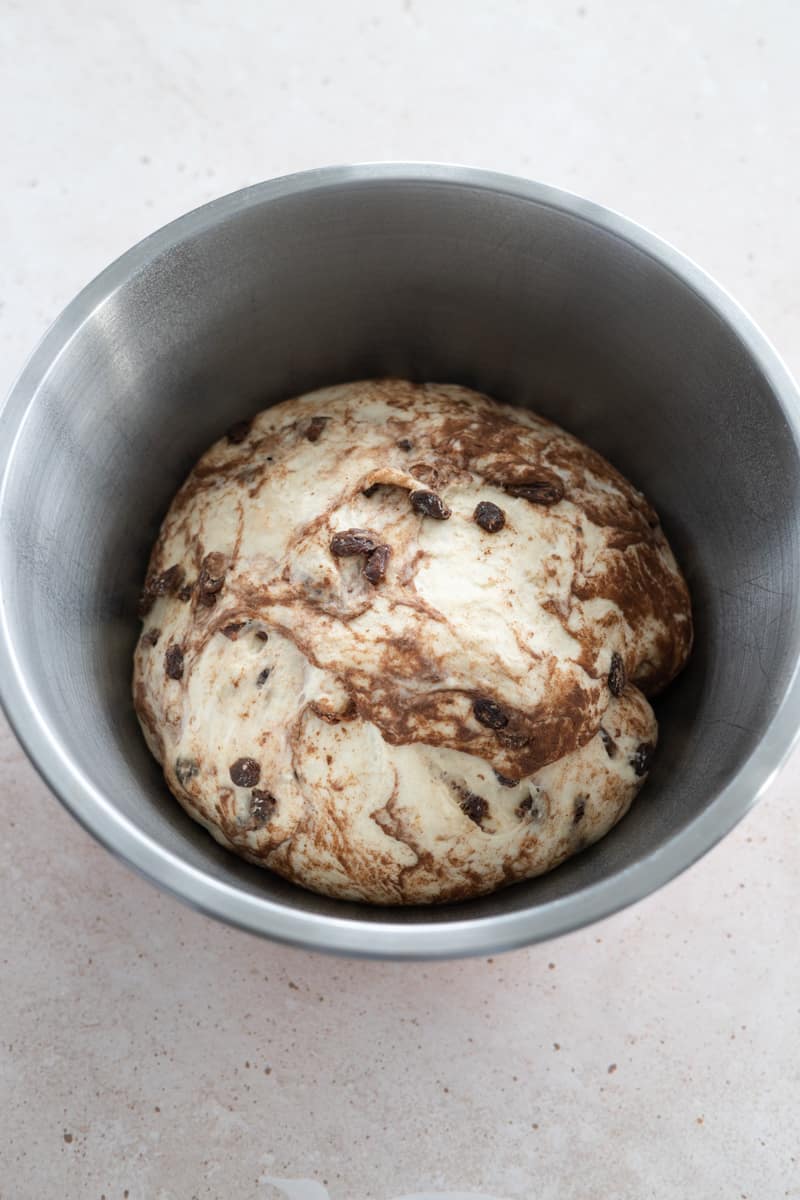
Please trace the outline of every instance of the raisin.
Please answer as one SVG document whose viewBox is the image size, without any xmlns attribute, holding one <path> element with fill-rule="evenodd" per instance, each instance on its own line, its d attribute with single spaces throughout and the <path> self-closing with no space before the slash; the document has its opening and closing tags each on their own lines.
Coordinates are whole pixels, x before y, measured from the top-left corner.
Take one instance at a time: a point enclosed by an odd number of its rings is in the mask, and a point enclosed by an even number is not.
<svg viewBox="0 0 800 1200">
<path fill-rule="evenodd" d="M 319 438 L 328 422 L 329 418 L 324 416 L 316 416 L 311 419 L 306 429 L 305 436 L 310 442 L 315 443 Z"/>
<path fill-rule="evenodd" d="M 251 817 L 257 822 L 263 824 L 269 821 L 273 814 L 277 805 L 277 801 L 271 793 L 262 789 L 254 789 L 251 793 Z"/>
<path fill-rule="evenodd" d="M 520 780 L 505 776 L 495 769 L 494 773 L 497 780 L 503 787 L 509 788 L 518 787 Z"/>
<path fill-rule="evenodd" d="M 230 443 L 238 445 L 245 441 L 251 431 L 252 423 L 251 418 L 237 422 L 231 426 L 227 432 L 227 438 Z"/>
<path fill-rule="evenodd" d="M 168 677 L 174 680 L 181 680 L 184 672 L 184 655 L 182 647 L 176 644 L 171 644 L 168 648 L 165 654 L 165 670 Z"/>
<path fill-rule="evenodd" d="M 138 601 L 137 610 L 139 616 L 143 618 L 148 614 L 156 597 L 160 597 L 175 592 L 180 586 L 184 577 L 184 568 L 179 564 L 174 564 L 170 568 L 155 576 L 151 576 L 146 580 L 144 589 Z"/>
<path fill-rule="evenodd" d="M 361 529 L 350 529 L 333 535 L 330 544 L 331 553 L 337 557 L 346 557 L 358 555 L 369 555 L 376 549 L 377 543 L 369 532 Z"/>
<path fill-rule="evenodd" d="M 516 809 L 516 815 L 518 819 L 522 819 L 537 820 L 540 815 L 539 808 L 535 805 L 533 796 L 530 794 L 524 798 L 520 802 Z"/>
<path fill-rule="evenodd" d="M 160 574 L 149 579 L 146 583 L 146 592 L 155 597 L 163 596 L 175 592 L 180 586 L 183 581 L 185 572 L 182 566 L 176 563 Z"/>
<path fill-rule="evenodd" d="M 227 638 L 234 641 L 238 639 L 238 634 L 241 630 L 245 626 L 246 622 L 233 622 L 221 628 L 221 633 Z"/>
<path fill-rule="evenodd" d="M 259 688 L 263 687 L 269 677 L 271 670 L 270 668 L 264 668 L 257 677 L 256 682 L 256 686 Z"/>
<path fill-rule="evenodd" d="M 391 548 L 387 545 L 379 545 L 373 550 L 363 568 L 363 573 L 370 583 L 376 585 L 384 579 L 391 554 Z"/>
<path fill-rule="evenodd" d="M 486 727 L 496 730 L 502 729 L 508 725 L 509 718 L 499 705 L 489 698 L 479 698 L 473 701 L 473 711 L 477 720 Z"/>
<path fill-rule="evenodd" d="M 157 643 L 161 635 L 161 630 L 155 627 L 151 627 L 149 630 L 142 634 L 141 639 L 142 644 L 145 645 L 154 647 Z"/>
<path fill-rule="evenodd" d="M 481 825 L 488 812 L 488 803 L 484 798 L 466 790 L 462 790 L 459 802 L 461 808 L 465 815 L 477 825 Z"/>
<path fill-rule="evenodd" d="M 608 732 L 602 727 L 600 727 L 599 734 L 607 754 L 611 759 L 616 755 L 617 747 L 615 742 Z"/>
<path fill-rule="evenodd" d="M 250 757 L 243 757 L 236 760 L 229 768 L 230 779 L 237 786 L 247 788 L 253 788 L 260 780 L 261 769 L 259 763 Z"/>
<path fill-rule="evenodd" d="M 655 748 L 651 743 L 642 743 L 637 748 L 633 757 L 630 761 L 635 773 L 638 777 L 642 777 L 647 774 L 650 768 Z"/>
<path fill-rule="evenodd" d="M 583 818 L 586 810 L 586 797 L 579 797 L 575 804 L 573 819 L 573 824 L 579 824 Z"/>
<path fill-rule="evenodd" d="M 197 583 L 199 602 L 207 607 L 213 607 L 216 602 L 217 596 L 224 584 L 226 575 L 226 558 L 221 552 L 212 552 L 204 557 Z"/>
<path fill-rule="evenodd" d="M 154 598 L 146 589 L 141 594 L 137 602 L 137 615 L 143 620 L 149 613 L 153 606 Z"/>
<path fill-rule="evenodd" d="M 496 533 L 505 526 L 505 515 L 502 509 L 490 501 L 480 501 L 474 511 L 474 520 L 481 528 L 490 533 Z"/>
<path fill-rule="evenodd" d="M 610 690 L 615 697 L 621 696 L 625 689 L 627 682 L 627 676 L 624 662 L 621 655 L 615 652 L 611 656 L 611 662 L 608 677 L 608 685 Z"/>
<path fill-rule="evenodd" d="M 517 485 L 513 484 L 505 485 L 504 490 L 511 495 L 539 505 L 548 506 L 554 505 L 564 498 L 564 487 L 562 482 L 554 478 L 550 480 L 539 480 Z"/>
<path fill-rule="evenodd" d="M 187 783 L 198 775 L 200 769 L 198 764 L 195 760 L 186 758 L 180 758 L 176 760 L 174 768 L 176 777 L 182 786 L 186 786 Z"/>
<path fill-rule="evenodd" d="M 410 501 L 413 509 L 421 515 L 444 521 L 450 517 L 451 511 L 444 503 L 440 497 L 434 493 L 427 491 L 412 491 L 410 495 Z"/>
</svg>

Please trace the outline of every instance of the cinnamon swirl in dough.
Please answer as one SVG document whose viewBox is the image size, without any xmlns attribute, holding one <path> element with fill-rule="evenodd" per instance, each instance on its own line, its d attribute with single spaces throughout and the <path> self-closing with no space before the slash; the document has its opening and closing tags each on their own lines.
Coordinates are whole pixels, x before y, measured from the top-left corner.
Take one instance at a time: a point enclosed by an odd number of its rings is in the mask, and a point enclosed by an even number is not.
<svg viewBox="0 0 800 1200">
<path fill-rule="evenodd" d="M 549 421 L 458 386 L 380 380 L 338 385 L 281 403 L 234 427 L 202 457 L 172 503 L 154 548 L 142 599 L 143 630 L 135 654 L 134 696 L 144 734 L 176 798 L 219 842 L 251 861 L 327 895 L 388 904 L 439 902 L 475 896 L 550 869 L 606 833 L 625 813 L 647 775 L 658 732 L 648 697 L 667 685 L 687 660 L 693 634 L 688 590 L 656 516 L 644 497 L 599 455 Z"/>
</svg>

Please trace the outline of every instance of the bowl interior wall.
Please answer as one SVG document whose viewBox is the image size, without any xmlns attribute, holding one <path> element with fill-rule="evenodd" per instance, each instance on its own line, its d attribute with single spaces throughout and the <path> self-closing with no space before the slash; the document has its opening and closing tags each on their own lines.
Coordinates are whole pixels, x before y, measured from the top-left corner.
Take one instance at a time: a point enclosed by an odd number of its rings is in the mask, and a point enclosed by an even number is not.
<svg viewBox="0 0 800 1200">
<path fill-rule="evenodd" d="M 17 559 L 6 597 L 16 650 L 28 665 L 28 684 L 55 737 L 69 744 L 83 772 L 137 825 L 191 864 L 247 891 L 311 910 L 391 922 L 440 921 L 543 905 L 624 869 L 680 831 L 736 772 L 762 735 L 796 660 L 798 454 L 771 389 L 729 328 L 684 282 L 638 248 L 578 217 L 514 196 L 457 185 L 394 182 L 331 187 L 241 210 L 213 229 L 201 230 L 155 260 L 101 304 L 56 359 L 15 446 L 3 522 Z M 550 875 L 474 903 L 442 909 L 380 910 L 334 902 L 296 889 L 222 851 L 172 800 L 141 738 L 130 699 L 131 655 L 138 628 L 134 610 L 149 550 L 168 503 L 196 457 L 232 422 L 289 395 L 337 381 L 386 374 L 462 383 L 543 412 L 607 455 L 655 503 L 690 582 L 696 621 L 696 649 L 687 673 L 657 702 L 662 741 L 650 781 L 629 815 L 608 838 Z"/>
</svg>

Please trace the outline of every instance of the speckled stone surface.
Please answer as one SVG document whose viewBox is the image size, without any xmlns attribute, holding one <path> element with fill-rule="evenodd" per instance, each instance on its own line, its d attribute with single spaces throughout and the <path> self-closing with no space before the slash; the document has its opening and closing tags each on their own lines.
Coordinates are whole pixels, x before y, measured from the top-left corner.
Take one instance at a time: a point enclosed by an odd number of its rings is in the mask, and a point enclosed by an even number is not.
<svg viewBox="0 0 800 1200">
<path fill-rule="evenodd" d="M 1 1200 L 223 1200 L 384 1200 L 457 1191 L 508 1200 L 638 1200 L 693 1197 L 758 1200 L 799 1197 L 800 961 L 797 950 L 800 867 L 796 755 L 752 815 L 719 847 L 677 881 L 633 909 L 559 942 L 496 959 L 428 966 L 352 963 L 282 949 L 215 924 L 155 891 L 96 845 L 52 799 L 5 728 L 0 736 L 0 1191 Z M 797 57 L 800 10 L 787 0 L 751 5 L 681 0 L 664 7 L 598 0 L 565 5 L 437 2 L 264 4 L 142 3 L 132 7 L 7 1 L 0 26 L 0 100 L 5 117 L 0 198 L 0 385 L 5 389 L 43 328 L 83 283 L 136 239 L 189 208 L 254 180 L 326 162 L 383 158 L 459 160 L 530 175 L 589 195 L 653 227 L 703 264 L 747 306 L 799 372 L 800 176 Z M 279 1192 L 271 1179 L 316 1181 Z"/>
</svg>

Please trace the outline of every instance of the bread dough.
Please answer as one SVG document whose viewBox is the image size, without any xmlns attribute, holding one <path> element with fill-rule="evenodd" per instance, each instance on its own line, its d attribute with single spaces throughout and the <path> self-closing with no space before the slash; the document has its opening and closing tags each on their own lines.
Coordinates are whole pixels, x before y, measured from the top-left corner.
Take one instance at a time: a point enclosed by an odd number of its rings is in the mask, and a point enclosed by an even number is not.
<svg viewBox="0 0 800 1200">
<path fill-rule="evenodd" d="M 202 457 L 172 503 L 152 555 L 142 600 L 143 630 L 135 654 L 134 697 L 143 732 L 176 798 L 223 846 L 300 884 L 328 895 L 389 905 L 463 899 L 545 871 L 604 835 L 627 810 L 647 773 L 658 730 L 647 696 L 663 688 L 685 664 L 693 638 L 688 590 L 648 501 L 598 454 L 542 417 L 457 386 L 380 380 L 337 385 L 281 403 L 234 427 Z"/>
</svg>

